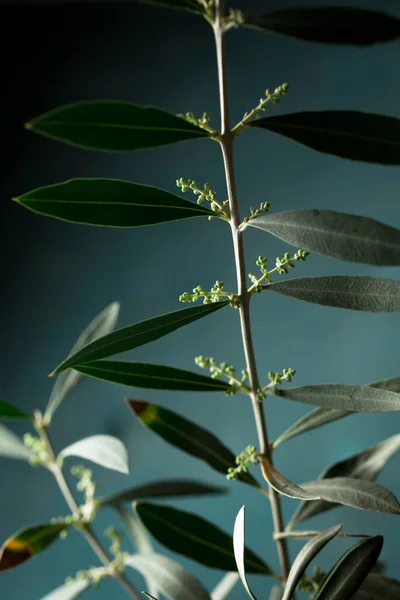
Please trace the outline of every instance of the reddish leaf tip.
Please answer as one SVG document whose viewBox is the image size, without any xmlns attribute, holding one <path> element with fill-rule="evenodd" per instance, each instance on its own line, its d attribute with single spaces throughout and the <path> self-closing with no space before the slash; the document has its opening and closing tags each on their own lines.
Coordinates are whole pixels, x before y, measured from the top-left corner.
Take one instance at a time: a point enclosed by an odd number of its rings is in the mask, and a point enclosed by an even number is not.
<svg viewBox="0 0 400 600">
<path fill-rule="evenodd" d="M 148 406 L 149 406 L 149 402 L 130 399 L 126 398 L 125 400 L 134 413 L 138 416 L 145 411 Z"/>
</svg>

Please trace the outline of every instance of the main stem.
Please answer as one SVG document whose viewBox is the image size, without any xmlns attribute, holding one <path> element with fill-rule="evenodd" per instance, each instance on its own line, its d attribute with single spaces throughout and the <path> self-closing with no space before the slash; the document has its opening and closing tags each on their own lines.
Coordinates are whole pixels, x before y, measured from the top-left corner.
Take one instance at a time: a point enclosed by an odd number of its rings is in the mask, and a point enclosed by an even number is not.
<svg viewBox="0 0 400 600">
<path fill-rule="evenodd" d="M 231 131 L 229 110 L 225 50 L 225 41 L 223 24 L 224 10 L 224 0 L 216 0 L 215 4 L 216 10 L 214 26 L 214 31 L 217 55 L 221 122 L 221 129 L 220 144 L 223 157 L 231 218 L 231 227 L 234 250 L 240 306 L 239 311 L 244 353 L 250 382 L 251 398 L 258 436 L 260 454 L 272 462 L 271 450 L 268 437 L 263 405 L 257 398 L 257 391 L 260 387 L 258 377 L 250 321 L 249 295 L 247 289 L 247 283 L 242 233 L 239 229 L 240 221 L 234 170 L 233 144 L 234 138 Z M 279 494 L 270 486 L 270 500 L 275 534 L 281 534 L 284 530 L 280 498 Z M 277 538 L 276 541 L 283 581 L 287 580 L 290 568 L 290 563 L 287 545 L 285 538 Z"/>
<path fill-rule="evenodd" d="M 54 475 L 60 490 L 72 514 L 78 514 L 79 508 L 61 468 L 57 463 L 53 447 L 45 427 L 41 427 L 40 432 L 47 445 L 48 453 L 52 463 L 51 471 Z M 84 524 L 81 530 L 83 535 L 99 559 L 105 567 L 110 567 L 111 561 L 92 528 L 89 524 Z M 138 600 L 142 600 L 142 596 L 133 586 L 123 573 L 115 571 L 114 576 L 127 593 L 129 597 Z"/>
</svg>

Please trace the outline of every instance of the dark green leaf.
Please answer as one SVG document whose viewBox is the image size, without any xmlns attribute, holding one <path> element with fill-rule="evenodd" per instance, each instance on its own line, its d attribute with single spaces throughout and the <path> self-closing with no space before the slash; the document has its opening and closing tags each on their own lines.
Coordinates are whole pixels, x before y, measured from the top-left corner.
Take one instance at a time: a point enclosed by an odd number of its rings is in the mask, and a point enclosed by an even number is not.
<svg viewBox="0 0 400 600">
<path fill-rule="evenodd" d="M 57 539 L 58 539 L 61 533 L 67 529 L 66 524 L 44 524 L 22 529 L 6 540 L 0 551 L 0 571 L 2 571 L 18 566 L 44 550 Z"/>
<path fill-rule="evenodd" d="M 152 581 L 155 587 L 165 596 L 170 600 L 211 600 L 210 596 L 207 591 L 198 580 L 179 564 L 167 557 L 153 552 L 152 554 L 128 556 L 125 560 L 125 564 L 141 573 L 147 581 Z"/>
<path fill-rule="evenodd" d="M 310 277 L 286 280 L 270 284 L 265 289 L 278 292 L 285 295 L 312 303 L 346 309 L 371 312 L 400 312 L 400 282 L 392 280 L 367 276 L 357 276 L 335 275 L 333 276 Z"/>
<path fill-rule="evenodd" d="M 332 502 L 364 510 L 396 514 L 400 514 L 400 506 L 394 494 L 385 488 L 369 481 L 347 477 L 334 477 L 336 478 L 322 479 L 302 484 L 303 488 L 313 493 L 318 494 L 322 499 Z"/>
<path fill-rule="evenodd" d="M 99 434 L 84 438 L 63 449 L 58 455 L 58 459 L 62 461 L 67 457 L 72 456 L 77 456 L 89 460 L 106 468 L 120 472 L 124 474 L 129 474 L 129 456 L 125 445 L 117 438 L 113 436 Z"/>
<path fill-rule="evenodd" d="M 245 506 L 242 507 L 237 515 L 234 526 L 233 541 L 234 555 L 238 572 L 243 585 L 247 593 L 252 600 L 256 600 L 256 599 L 249 586 L 246 575 L 245 552 Z"/>
<path fill-rule="evenodd" d="M 250 126 L 259 127 L 269 130 L 294 140 L 315 150 L 353 160 L 380 164 L 395 165 L 400 165 L 400 120 L 393 117 L 354 111 L 331 111 L 307 112 L 295 113 L 258 119 L 250 123 Z"/>
<path fill-rule="evenodd" d="M 353 600 L 398 600 L 400 597 L 400 582 L 382 575 L 371 572 L 356 593 Z"/>
<path fill-rule="evenodd" d="M 245 25 L 309 41 L 337 44 L 368 45 L 380 42 L 390 41 L 400 36 L 400 20 L 385 13 L 343 6 L 316 7 L 300 7 L 284 9 L 258 16 L 245 16 Z"/>
<path fill-rule="evenodd" d="M 354 413 L 351 411 L 330 408 L 323 408 L 317 407 L 303 416 L 278 437 L 276 441 L 274 442 L 273 447 L 275 449 L 282 443 L 305 432 L 319 427 Z"/>
<path fill-rule="evenodd" d="M 315 405 L 326 408 L 342 409 L 358 412 L 396 412 L 400 411 L 400 394 L 387 390 L 365 385 L 339 384 L 318 384 L 279 390 L 279 395 L 294 401 Z"/>
<path fill-rule="evenodd" d="M 13 199 L 23 206 L 39 214 L 70 222 L 89 225 L 113 227 L 138 227 L 202 216 L 214 215 L 210 210 L 171 193 L 155 187 L 114 179 L 93 179 L 74 179 L 45 187 L 38 188 Z"/>
<path fill-rule="evenodd" d="M 187 371 L 170 367 L 145 363 L 101 360 L 74 366 L 76 370 L 91 377 L 111 382 L 133 387 L 156 389 L 190 391 L 226 391 L 229 386 L 227 383 L 201 375 Z"/>
<path fill-rule="evenodd" d="M 331 257 L 348 261 L 381 266 L 386 265 L 400 265 L 400 230 L 391 227 L 371 219 L 328 210 L 309 210 L 296 210 L 262 215 L 249 221 L 249 225 L 266 231 L 282 240 L 299 248 L 315 252 Z"/>
<path fill-rule="evenodd" d="M 48 137 L 86 149 L 122 152 L 155 147 L 195 138 L 210 137 L 209 133 L 181 118 L 155 107 L 141 106 L 129 102 L 104 100 L 98 101 L 79 102 L 57 108 L 36 118 L 26 125 L 28 129 Z"/>
<path fill-rule="evenodd" d="M 19 459 L 28 460 L 32 454 L 31 450 L 26 447 L 21 439 L 10 430 L 4 426 L 0 424 L 0 456 L 8 458 L 12 458 Z"/>
<path fill-rule="evenodd" d="M 187 308 L 143 321 L 120 329 L 88 344 L 62 362 L 55 370 L 56 373 L 80 364 L 104 358 L 133 349 L 156 340 L 182 327 L 208 315 L 227 305 L 226 301 L 211 304 Z"/>
<path fill-rule="evenodd" d="M 226 489 L 190 480 L 181 479 L 179 480 L 165 480 L 157 481 L 130 488 L 117 493 L 111 496 L 99 499 L 98 502 L 103 505 L 106 504 L 119 504 L 124 502 L 140 500 L 146 498 L 171 497 L 182 497 L 197 495 L 209 495 L 226 493 Z"/>
<path fill-rule="evenodd" d="M 348 477 L 370 481 L 374 481 L 380 473 L 390 458 L 400 450 L 400 433 L 387 439 L 382 442 L 364 450 L 345 459 L 335 463 L 323 471 L 318 479 L 326 479 L 338 477 Z M 306 503 L 301 503 L 295 513 L 291 521 L 292 525 L 297 524 L 312 516 L 331 509 L 337 505 L 323 500 L 319 500 Z"/>
<path fill-rule="evenodd" d="M 32 417 L 19 409 L 19 408 L 11 404 L 1 397 L 0 398 L 0 420 L 30 420 Z"/>
<path fill-rule="evenodd" d="M 297 586 L 304 574 L 308 566 L 315 557 L 326 545 L 330 541 L 338 534 L 342 527 L 342 523 L 322 532 L 321 532 L 306 543 L 296 557 L 290 570 L 290 572 L 286 582 L 284 595 L 282 600 L 290 600 L 295 592 Z"/>
<path fill-rule="evenodd" d="M 138 2 L 148 4 L 152 4 L 168 8 L 186 10 L 202 14 L 204 13 L 203 7 L 195 0 L 135 0 Z"/>
<path fill-rule="evenodd" d="M 335 565 L 328 575 L 322 586 L 313 599 L 314 600 L 350 600 L 361 585 L 376 562 L 382 549 L 383 543 L 383 536 L 375 536 L 362 541 L 351 548 Z"/>
<path fill-rule="evenodd" d="M 89 587 L 90 583 L 88 579 L 81 579 L 70 582 L 64 584 L 55 589 L 51 592 L 42 598 L 41 600 L 74 600 L 77 598 Z"/>
<path fill-rule="evenodd" d="M 136 509 L 140 518 L 145 526 L 159 542 L 175 552 L 182 554 L 194 560 L 210 567 L 228 571 L 236 571 L 236 566 L 233 549 L 233 538 L 208 521 L 194 514 L 166 506 L 155 505 L 146 503 L 137 503 Z M 245 563 L 247 572 L 269 575 L 273 575 L 271 569 L 256 555 L 252 551 L 245 549 Z"/>
<path fill-rule="evenodd" d="M 235 455 L 215 436 L 207 430 L 181 416 L 177 413 L 156 404 L 140 401 L 127 399 L 128 405 L 138 419 L 147 427 L 168 442 L 189 454 L 203 460 L 218 472 L 226 475 L 229 468 L 235 466 Z M 259 488 L 259 486 L 255 479 L 248 473 L 240 473 L 239 480 Z"/>
</svg>

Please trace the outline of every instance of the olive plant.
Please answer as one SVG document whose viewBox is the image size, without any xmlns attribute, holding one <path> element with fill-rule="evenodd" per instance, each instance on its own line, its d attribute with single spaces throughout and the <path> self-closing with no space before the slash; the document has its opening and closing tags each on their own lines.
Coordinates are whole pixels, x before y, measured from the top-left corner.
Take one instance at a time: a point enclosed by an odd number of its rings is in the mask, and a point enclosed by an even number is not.
<svg viewBox="0 0 400 600">
<path fill-rule="evenodd" d="M 349 310 L 376 312 L 400 312 L 400 281 L 367 276 L 284 277 L 312 251 L 339 260 L 375 265 L 400 265 L 400 230 L 371 219 L 330 210 L 300 209 L 273 213 L 266 198 L 244 218 L 239 214 L 233 148 L 235 139 L 251 126 L 281 135 L 317 151 L 352 160 L 400 166 L 400 119 L 350 110 L 309 111 L 269 116 L 263 114 L 289 92 L 287 82 L 269 90 L 237 124 L 231 123 L 227 81 L 225 40 L 227 32 L 243 27 L 321 43 L 364 46 L 391 41 L 400 36 L 400 20 L 381 12 L 336 6 L 287 9 L 254 16 L 224 6 L 224 0 L 153 0 L 151 4 L 186 10 L 204 19 L 214 32 L 219 81 L 220 127 L 215 129 L 208 114 L 197 117 L 192 113 L 173 115 L 161 109 L 122 101 L 88 101 L 63 106 L 36 118 L 26 125 L 27 130 L 85 149 L 115 152 L 126 152 L 205 138 L 221 147 L 228 198 L 219 198 L 211 186 L 177 176 L 178 195 L 152 186 L 105 178 L 74 179 L 30 191 L 14 199 L 22 206 L 40 214 L 70 222 L 109 227 L 137 227 L 201 217 L 206 227 L 231 227 L 238 289 L 227 290 L 219 279 L 210 290 L 198 285 L 178 298 L 182 303 L 201 303 L 115 330 L 119 308 L 118 302 L 107 307 L 82 334 L 71 351 L 51 375 L 58 376 L 46 409 L 30 416 L 4 400 L 0 401 L 0 418 L 26 420 L 35 430 L 21 439 L 2 425 L 0 429 L 0 453 L 48 469 L 55 477 L 70 514 L 18 531 L 2 544 L 0 570 L 17 567 L 75 528 L 85 537 L 101 564 L 82 571 L 43 598 L 47 600 L 73 600 L 105 578 L 114 578 L 130 598 L 140 599 L 140 591 L 130 580 L 128 571 L 133 568 L 145 578 L 144 592 L 151 598 L 167 597 L 171 600 L 223 600 L 239 579 L 252 599 L 247 574 L 265 576 L 264 598 L 290 600 L 298 592 L 308 593 L 313 600 L 399 600 L 400 583 L 385 576 L 379 559 L 384 538 L 345 531 L 340 523 L 322 531 L 298 529 L 306 519 L 341 505 L 369 511 L 400 514 L 400 504 L 392 492 L 374 482 L 387 462 L 400 448 L 400 433 L 328 467 L 315 481 L 293 483 L 273 465 L 276 447 L 303 433 L 358 412 L 400 412 L 400 376 L 366 385 L 330 384 L 289 386 L 296 371 L 287 365 L 280 373 L 268 372 L 268 382 L 259 379 L 250 319 L 250 300 L 257 294 L 279 293 L 299 300 Z M 249 396 L 258 435 L 237 456 L 209 431 L 166 408 L 136 399 L 127 399 L 127 409 L 150 430 L 174 446 L 207 463 L 235 485 L 238 481 L 248 486 L 249 493 L 261 493 L 271 507 L 280 571 L 276 571 L 245 545 L 245 508 L 240 508 L 230 534 L 200 516 L 162 504 L 152 504 L 148 499 L 223 493 L 223 489 L 200 482 L 181 479 L 150 482 L 107 497 L 100 497 L 90 469 L 79 464 L 72 467 L 82 499 L 78 501 L 64 474 L 64 459 L 69 456 L 79 457 L 123 473 L 129 473 L 128 452 L 121 441 L 110 435 L 92 435 L 56 452 L 50 435 L 54 412 L 84 375 L 134 388 L 210 392 Z M 109 358 L 153 341 L 220 310 L 236 310 L 242 334 L 245 368 L 239 372 L 231 365 L 206 356 L 196 356 L 196 365 L 210 373 L 191 372 L 168 366 L 116 360 Z M 256 274 L 246 274 L 243 240 L 255 227 L 295 247 L 270 263 L 263 255 L 256 258 Z M 269 408 L 271 396 L 312 405 L 313 409 L 272 442 L 267 427 L 274 414 Z M 169 550 L 226 573 L 212 593 L 177 561 L 153 550 L 151 535 Z M 103 506 L 111 506 L 118 513 L 136 549 L 127 552 L 115 524 L 105 531 L 112 543 L 108 551 L 93 530 L 93 522 Z M 327 573 L 312 563 L 323 548 L 341 536 L 360 538 Z M 300 501 L 289 523 L 284 523 L 281 507 L 281 495 Z M 288 544 L 293 537 L 307 540 L 294 560 L 289 559 Z M 249 469 L 261 469 L 258 480 Z"/>
</svg>

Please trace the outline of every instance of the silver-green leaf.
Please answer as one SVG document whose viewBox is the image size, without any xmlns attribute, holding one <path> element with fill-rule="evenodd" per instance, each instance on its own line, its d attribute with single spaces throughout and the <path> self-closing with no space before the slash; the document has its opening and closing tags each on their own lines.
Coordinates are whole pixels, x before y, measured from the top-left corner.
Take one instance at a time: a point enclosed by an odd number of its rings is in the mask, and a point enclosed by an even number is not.
<svg viewBox="0 0 400 600">
<path fill-rule="evenodd" d="M 106 435 L 95 435 L 82 439 L 63 449 L 58 456 L 58 459 L 62 460 L 69 456 L 77 456 L 89 460 L 106 468 L 120 472 L 125 474 L 129 474 L 129 456 L 125 445 L 118 439 L 112 436 Z"/>
<path fill-rule="evenodd" d="M 322 498 L 318 493 L 314 493 L 301 487 L 287 479 L 283 474 L 276 470 L 274 466 L 264 457 L 261 457 L 261 467 L 263 475 L 266 480 L 275 490 L 281 494 L 291 498 L 305 500 L 307 501 L 314 500 Z"/>
<path fill-rule="evenodd" d="M 227 572 L 221 579 L 211 592 L 211 600 L 224 600 L 232 590 L 236 584 L 239 578 L 239 574 L 235 572 Z"/>
<path fill-rule="evenodd" d="M 256 599 L 249 586 L 246 575 L 245 554 L 245 506 L 242 506 L 237 515 L 234 526 L 233 539 L 233 545 L 236 564 L 241 581 L 247 593 L 252 600 L 256 600 Z"/>
<path fill-rule="evenodd" d="M 80 596 L 89 586 L 89 580 L 82 579 L 66 583 L 58 587 L 48 594 L 40 600 L 74 600 Z"/>
<path fill-rule="evenodd" d="M 275 449 L 284 442 L 305 432 L 319 427 L 354 413 L 345 409 L 325 408 L 317 407 L 303 416 L 277 438 L 273 445 L 273 449 Z"/>
<path fill-rule="evenodd" d="M 25 446 L 20 438 L 7 428 L 0 424 L 0 456 L 10 458 L 28 460 L 32 454 L 31 450 L 30 450 Z"/>
</svg>

